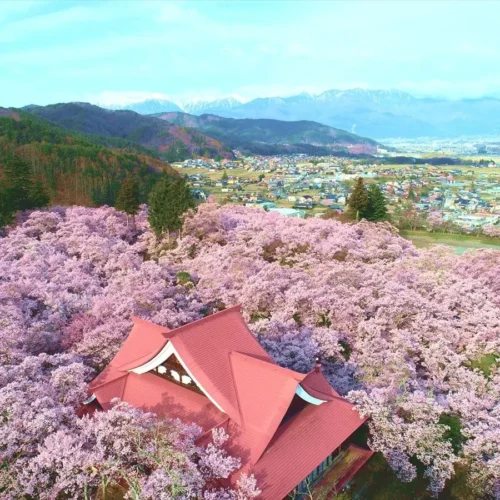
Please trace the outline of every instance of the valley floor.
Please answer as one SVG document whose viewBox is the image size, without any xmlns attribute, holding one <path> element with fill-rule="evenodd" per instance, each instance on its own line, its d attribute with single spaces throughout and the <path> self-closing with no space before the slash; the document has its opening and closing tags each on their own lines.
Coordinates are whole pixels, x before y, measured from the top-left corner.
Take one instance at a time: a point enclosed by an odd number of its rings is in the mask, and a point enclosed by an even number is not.
<svg viewBox="0 0 500 500">
<path fill-rule="evenodd" d="M 411 241 L 418 248 L 427 248 L 433 245 L 447 245 L 453 247 L 456 254 L 460 255 L 469 249 L 488 248 L 500 250 L 500 240 L 484 239 L 479 237 L 461 234 L 439 233 L 432 233 L 425 231 L 408 231 L 400 231 L 401 236 Z"/>
</svg>

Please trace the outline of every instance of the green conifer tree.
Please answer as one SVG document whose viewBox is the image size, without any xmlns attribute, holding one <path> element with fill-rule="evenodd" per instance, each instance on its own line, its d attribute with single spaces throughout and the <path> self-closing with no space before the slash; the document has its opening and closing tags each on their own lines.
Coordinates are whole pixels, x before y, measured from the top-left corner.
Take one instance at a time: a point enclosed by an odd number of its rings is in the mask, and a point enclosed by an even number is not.
<svg viewBox="0 0 500 500">
<path fill-rule="evenodd" d="M 15 210 L 13 210 L 11 201 L 10 200 L 10 193 L 5 187 L 0 185 L 0 228 L 4 227 L 12 223 Z"/>
<path fill-rule="evenodd" d="M 29 194 L 30 198 L 30 202 L 31 208 L 40 208 L 49 205 L 50 199 L 44 186 L 41 181 L 37 181 L 33 183 L 33 184 Z"/>
<path fill-rule="evenodd" d="M 31 165 L 20 158 L 16 156 L 11 156 L 5 163 L 4 171 L 5 177 L 5 183 L 8 193 L 8 200 L 14 213 L 19 210 L 26 210 L 31 208 L 30 195 L 33 189 L 32 172 Z"/>
<path fill-rule="evenodd" d="M 348 210 L 347 212 L 349 216 L 357 220 L 359 220 L 366 216 L 366 211 L 369 204 L 369 200 L 368 193 L 366 189 L 362 178 L 358 178 L 356 182 L 355 186 L 348 200 Z"/>
<path fill-rule="evenodd" d="M 223 181 L 227 181 L 228 179 L 228 175 L 226 170 L 224 170 L 222 177 L 221 181 L 222 180 Z"/>
<path fill-rule="evenodd" d="M 182 221 L 181 216 L 190 208 L 195 206 L 194 197 L 184 177 L 173 177 L 165 173 L 152 190 L 149 197 L 149 222 L 158 237 L 165 233 L 169 235 L 170 231 L 181 229 Z"/>
<path fill-rule="evenodd" d="M 33 174 L 31 165 L 27 162 L 16 156 L 11 156 L 5 163 L 4 171 L 5 177 L 4 185 L 6 192 L 6 199 L 10 206 L 10 210 L 14 213 L 19 210 L 26 210 L 43 207 L 48 205 L 50 200 L 42 182 L 33 180 Z"/>
<path fill-rule="evenodd" d="M 127 228 L 129 225 L 129 219 L 132 218 L 132 226 L 135 226 L 135 216 L 138 212 L 140 207 L 139 194 L 137 182 L 127 177 L 122 183 L 117 198 L 115 205 L 116 209 L 123 212 L 127 215 Z"/>
<path fill-rule="evenodd" d="M 377 184 L 370 184 L 368 191 L 368 198 L 369 202 L 366 210 L 364 216 L 367 220 L 374 221 L 380 221 L 387 220 L 388 216 L 385 198 L 380 188 Z"/>
</svg>

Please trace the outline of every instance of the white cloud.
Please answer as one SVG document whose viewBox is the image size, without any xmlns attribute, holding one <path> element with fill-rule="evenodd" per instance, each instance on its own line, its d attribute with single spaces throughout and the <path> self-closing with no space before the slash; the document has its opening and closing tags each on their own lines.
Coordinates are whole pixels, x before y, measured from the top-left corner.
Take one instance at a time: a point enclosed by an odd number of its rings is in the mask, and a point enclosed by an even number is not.
<svg viewBox="0 0 500 500">
<path fill-rule="evenodd" d="M 0 33 L 0 41 L 7 42 L 11 42 L 29 35 L 30 36 L 37 32 L 53 30 L 63 25 L 85 22 L 96 21 L 101 19 L 96 11 L 87 7 L 81 6 L 76 6 L 70 8 L 53 12 L 33 16 L 9 23 Z"/>
</svg>

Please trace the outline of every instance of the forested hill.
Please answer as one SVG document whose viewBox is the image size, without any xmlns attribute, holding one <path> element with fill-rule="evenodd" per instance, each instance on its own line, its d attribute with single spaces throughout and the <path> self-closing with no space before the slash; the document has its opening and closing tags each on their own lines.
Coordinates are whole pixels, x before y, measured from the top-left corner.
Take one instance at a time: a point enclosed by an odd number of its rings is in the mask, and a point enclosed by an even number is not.
<svg viewBox="0 0 500 500">
<path fill-rule="evenodd" d="M 35 176 L 43 182 L 50 196 L 51 204 L 96 206 L 106 204 L 113 206 L 122 180 L 127 177 L 134 177 L 138 181 L 141 201 L 146 201 L 147 194 L 164 169 L 177 176 L 175 170 L 157 157 L 152 157 L 155 153 L 143 147 L 123 139 L 101 137 L 71 132 L 53 123 L 21 110 L 11 110 L 0 108 L 0 178 L 3 174 L 4 163 L 9 156 L 14 154 L 27 161 L 32 165 Z"/>
<path fill-rule="evenodd" d="M 233 148 L 244 152 L 267 155 L 293 153 L 301 153 L 323 155 L 333 154 L 354 155 L 372 154 L 376 152 L 379 145 L 376 141 L 353 134 L 344 130 L 334 128 L 311 121 L 287 121 L 268 119 L 240 119 L 226 118 L 209 114 L 198 116 L 177 112 L 169 112 L 155 115 L 162 119 L 179 126 L 193 127 L 227 144 Z"/>
<path fill-rule="evenodd" d="M 26 108 L 28 112 L 54 122 L 67 129 L 108 138 L 123 139 L 153 149 L 159 153 L 162 158 L 170 162 L 182 160 L 194 156 L 214 158 L 219 157 L 231 158 L 233 154 L 231 149 L 215 139 L 206 135 L 202 132 L 186 126 L 179 126 L 152 116 L 144 116 L 132 111 L 122 110 L 107 110 L 91 104 L 74 102 L 57 104 L 46 106 L 30 106 Z"/>
</svg>

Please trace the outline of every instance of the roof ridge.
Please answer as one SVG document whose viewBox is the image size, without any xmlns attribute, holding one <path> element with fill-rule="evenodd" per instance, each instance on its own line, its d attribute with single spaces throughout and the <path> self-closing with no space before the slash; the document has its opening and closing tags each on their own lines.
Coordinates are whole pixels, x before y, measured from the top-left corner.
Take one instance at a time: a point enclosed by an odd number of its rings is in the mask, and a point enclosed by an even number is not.
<svg viewBox="0 0 500 500">
<path fill-rule="evenodd" d="M 230 370 L 234 389 L 238 406 L 238 410 L 240 418 L 241 426 L 245 428 L 245 420 L 242 413 L 241 405 L 238 388 L 236 382 L 234 373 L 233 360 L 232 361 L 233 356 L 232 355 L 234 351 L 228 352 Z"/>
<path fill-rule="evenodd" d="M 132 317 L 131 315 L 131 319 L 134 324 L 141 323 L 145 323 L 151 326 L 156 327 L 159 329 L 164 329 L 166 333 L 172 331 L 167 327 L 158 324 L 148 320 L 143 319 L 138 316 L 133 315 Z"/>
<path fill-rule="evenodd" d="M 277 371 L 285 372 L 298 381 L 299 384 L 304 380 L 307 374 L 303 374 L 290 369 L 279 365 L 270 357 L 270 361 L 259 358 L 254 355 L 250 354 L 243 353 L 238 351 L 231 351 L 229 354 L 242 356 L 250 359 L 254 362 L 259 363 L 265 368 L 270 369 Z"/>
<path fill-rule="evenodd" d="M 205 321 L 205 322 L 215 317 L 219 317 L 225 313 L 231 312 L 235 310 L 241 310 L 242 305 L 237 305 L 231 307 L 204 317 L 198 319 L 180 326 L 172 330 L 168 330 L 173 334 L 168 338 L 170 339 L 174 338 L 180 330 L 186 329 L 188 327 Z"/>
</svg>

